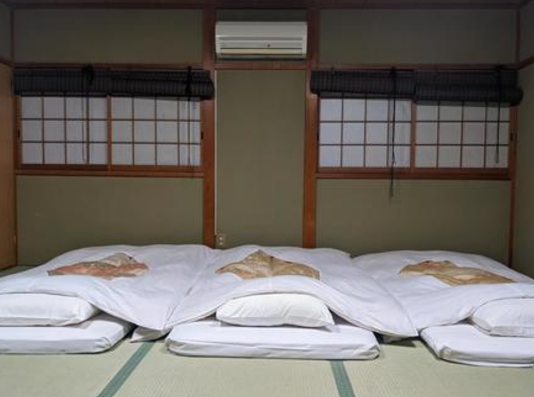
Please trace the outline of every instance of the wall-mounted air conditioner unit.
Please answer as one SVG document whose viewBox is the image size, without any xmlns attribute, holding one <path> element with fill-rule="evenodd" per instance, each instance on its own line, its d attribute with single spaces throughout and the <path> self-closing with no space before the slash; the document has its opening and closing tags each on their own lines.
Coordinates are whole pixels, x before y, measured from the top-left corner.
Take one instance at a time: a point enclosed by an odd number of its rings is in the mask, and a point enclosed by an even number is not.
<svg viewBox="0 0 534 397">
<path fill-rule="evenodd" d="M 257 59 L 265 58 L 284 59 L 303 59 L 306 57 L 307 45 L 307 26 L 306 22 L 218 22 L 216 25 L 216 53 L 219 58 L 224 59 L 246 58 Z"/>
</svg>

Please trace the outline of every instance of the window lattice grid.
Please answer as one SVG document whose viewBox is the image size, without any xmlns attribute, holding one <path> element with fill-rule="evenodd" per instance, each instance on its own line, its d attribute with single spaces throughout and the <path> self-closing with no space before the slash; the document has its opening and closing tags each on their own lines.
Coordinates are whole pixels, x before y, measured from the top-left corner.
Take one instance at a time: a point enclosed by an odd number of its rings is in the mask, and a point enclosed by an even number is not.
<svg viewBox="0 0 534 397">
<path fill-rule="evenodd" d="M 200 101 L 184 99 L 116 97 L 111 99 L 112 164 L 122 166 L 200 166 L 201 158 Z"/>
<path fill-rule="evenodd" d="M 393 100 L 364 99 L 345 99 L 321 99 L 320 103 L 319 152 L 319 168 L 388 168 L 394 163 L 395 168 L 409 168 L 411 163 L 411 138 L 412 110 L 410 101 L 400 100 L 395 101 L 395 130 L 393 135 Z"/>
<path fill-rule="evenodd" d="M 510 111 L 509 107 L 502 107 L 499 119 L 497 106 L 474 106 L 462 104 L 452 105 L 436 104 L 432 105 L 420 105 L 416 106 L 417 120 L 415 127 L 415 167 L 430 169 L 508 169 L 510 135 Z"/>
<path fill-rule="evenodd" d="M 27 165 L 102 165 L 107 163 L 107 130 L 106 123 L 107 117 L 106 98 L 54 97 L 43 97 L 23 97 L 20 102 L 21 146 L 21 163 Z"/>
</svg>

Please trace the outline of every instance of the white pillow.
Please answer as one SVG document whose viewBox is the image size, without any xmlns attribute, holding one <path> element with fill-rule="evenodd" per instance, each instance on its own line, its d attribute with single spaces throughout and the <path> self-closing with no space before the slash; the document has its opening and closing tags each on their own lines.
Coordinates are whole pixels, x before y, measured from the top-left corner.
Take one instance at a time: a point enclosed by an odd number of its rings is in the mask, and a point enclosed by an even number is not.
<svg viewBox="0 0 534 397">
<path fill-rule="evenodd" d="M 0 326 L 62 326 L 80 323 L 96 315 L 100 310 L 84 300 L 76 297 L 45 294 L 40 294 L 28 293 L 26 294 L 0 294 Z"/>
<path fill-rule="evenodd" d="M 534 338 L 534 299 L 504 299 L 490 302 L 480 307 L 471 317 L 471 321 L 479 328 L 486 333 L 497 336 L 525 337 Z"/>
<path fill-rule="evenodd" d="M 321 327 L 335 324 L 334 323 L 331 313 L 323 302 L 316 298 L 305 294 L 275 293 L 249 296 L 232 300 L 219 307 L 216 314 L 218 320 L 230 324 L 246 326 L 270 326 L 291 325 L 305 327 Z"/>
</svg>

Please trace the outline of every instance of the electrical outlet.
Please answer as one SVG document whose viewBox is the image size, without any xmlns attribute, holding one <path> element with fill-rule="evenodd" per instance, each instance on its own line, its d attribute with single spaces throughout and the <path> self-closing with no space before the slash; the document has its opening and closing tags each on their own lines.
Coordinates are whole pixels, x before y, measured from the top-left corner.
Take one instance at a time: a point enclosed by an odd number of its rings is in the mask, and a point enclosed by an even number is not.
<svg viewBox="0 0 534 397">
<path fill-rule="evenodd" d="M 226 245 L 226 235 L 224 234 L 217 234 L 216 237 L 216 247 L 219 248 L 224 248 Z"/>
</svg>

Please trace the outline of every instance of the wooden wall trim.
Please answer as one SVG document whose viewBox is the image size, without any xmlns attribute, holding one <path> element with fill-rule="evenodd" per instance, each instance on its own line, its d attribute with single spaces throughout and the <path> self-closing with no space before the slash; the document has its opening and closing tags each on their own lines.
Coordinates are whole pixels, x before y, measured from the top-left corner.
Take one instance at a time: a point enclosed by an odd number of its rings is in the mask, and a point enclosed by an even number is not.
<svg viewBox="0 0 534 397">
<path fill-rule="evenodd" d="M 519 121 L 519 111 L 518 107 L 514 107 L 511 111 L 510 124 L 510 128 L 512 132 L 513 139 L 511 143 L 510 151 L 511 155 L 510 158 L 509 171 L 511 180 L 510 195 L 509 226 L 508 241 L 508 266 L 513 267 L 514 256 L 515 234 L 516 207 L 517 167 L 517 145 Z"/>
<path fill-rule="evenodd" d="M 520 70 L 528 67 L 534 64 L 534 55 L 520 62 L 519 63 L 517 68 Z"/>
<path fill-rule="evenodd" d="M 10 85 L 12 70 L 10 66 L 0 66 L 0 72 L 2 81 L 0 84 L 2 92 L 0 94 L 3 100 L 5 100 L 0 109 L 0 127 L 1 131 L 0 144 L 2 151 L 0 155 L 0 167 L 2 167 L 2 177 L 0 193 L 3 196 L 1 201 L 5 203 L 5 207 L 0 208 L 0 218 L 2 218 L 2 222 L 0 222 L 0 233 L 3 239 L 0 249 L 0 268 L 6 268 L 16 265 L 17 260 L 16 255 L 16 206 L 15 167 L 13 147 L 13 142 L 14 137 L 12 133 L 15 124 L 13 102 L 13 96 Z"/>
<path fill-rule="evenodd" d="M 216 197 L 215 162 L 215 99 L 202 101 L 202 125 L 203 133 L 202 158 L 204 178 L 203 181 L 203 240 L 204 244 L 211 247 L 215 247 L 216 220 L 215 201 Z M 215 27 L 216 13 L 215 9 L 204 10 L 203 45 L 203 68 L 210 71 L 212 79 L 215 83 Z"/>
<path fill-rule="evenodd" d="M 161 64 L 138 63 L 97 63 L 91 64 L 95 69 L 128 70 L 184 70 L 190 67 L 196 70 L 200 70 L 203 68 L 203 64 L 193 63 Z M 62 69 L 81 69 L 87 65 L 87 63 L 64 63 L 20 62 L 15 62 L 14 64 L 16 68 L 31 69 L 43 69 L 47 68 Z"/>
<path fill-rule="evenodd" d="M 317 140 L 318 122 L 318 97 L 311 92 L 310 82 L 311 80 L 311 71 L 317 66 L 318 60 L 319 43 L 318 39 L 319 31 L 319 14 L 318 10 L 308 10 L 308 58 L 306 76 L 305 128 L 304 157 L 304 192 L 303 215 L 303 247 L 308 248 L 312 248 L 316 247 L 317 184 L 316 175 L 318 160 Z"/>
<path fill-rule="evenodd" d="M 215 63 L 215 69 L 218 70 L 307 70 L 307 61 L 272 61 L 219 61 Z"/>
<path fill-rule="evenodd" d="M 2 0 L 7 6 L 16 9 L 74 9 L 78 8 L 91 9 L 202 9 L 210 8 L 225 9 L 304 9 L 308 8 L 327 9 L 402 9 L 411 10 L 416 9 L 429 10 L 466 9 L 478 10 L 491 9 L 497 10 L 504 9 L 516 9 L 525 5 L 530 1 L 519 0 L 509 1 L 503 0 L 497 2 L 493 1 L 485 4 L 479 2 L 469 3 L 465 1 L 451 1 L 447 3 L 440 1 L 434 2 L 430 0 L 426 1 L 401 0 L 397 2 L 375 0 L 371 1 L 355 0 L 269 0 L 268 2 L 255 0 L 168 0 L 157 2 L 146 0 L 133 0 L 129 1 L 111 0 L 83 0 L 74 2 L 65 0 L 6 0 Z"/>
<path fill-rule="evenodd" d="M 92 170 L 86 169 L 82 170 L 70 169 L 62 169 L 64 170 L 40 168 L 42 169 L 26 169 L 22 168 L 15 171 L 16 175 L 37 176 L 77 176 L 106 177 L 126 177 L 149 178 L 203 178 L 203 171 L 184 172 L 178 171 L 152 171 L 119 169 L 115 170 Z"/>
<path fill-rule="evenodd" d="M 395 177 L 396 180 L 477 180 L 500 181 L 510 181 L 511 177 L 507 171 L 501 172 L 497 171 L 492 173 L 478 173 L 474 172 L 456 173 L 451 173 L 450 171 L 440 172 L 433 171 L 423 172 L 419 172 L 416 174 L 412 174 L 396 170 Z M 364 179 L 381 180 L 388 180 L 392 177 L 382 171 L 376 173 L 368 172 L 352 172 L 352 173 L 340 171 L 322 171 L 316 174 L 316 179 L 353 179 L 360 180 Z"/>
<path fill-rule="evenodd" d="M 450 71 L 459 70 L 491 70 L 495 69 L 496 63 L 488 64 L 390 64 L 361 64 L 357 63 L 351 64 L 343 63 L 335 64 L 329 63 L 327 64 L 319 64 L 317 68 L 319 70 L 379 70 L 390 69 L 394 67 L 400 70 L 406 69 L 407 70 L 418 70 L 422 71 L 429 70 L 429 71 L 436 70 L 452 70 Z M 517 68 L 517 63 L 508 63 L 506 64 L 500 64 L 498 65 L 509 69 L 513 69 Z"/>
<path fill-rule="evenodd" d="M 1 57 L 0 58 L 0 64 L 4 65 L 5 66 L 12 68 L 13 66 L 13 62 L 11 60 Z"/>
</svg>

